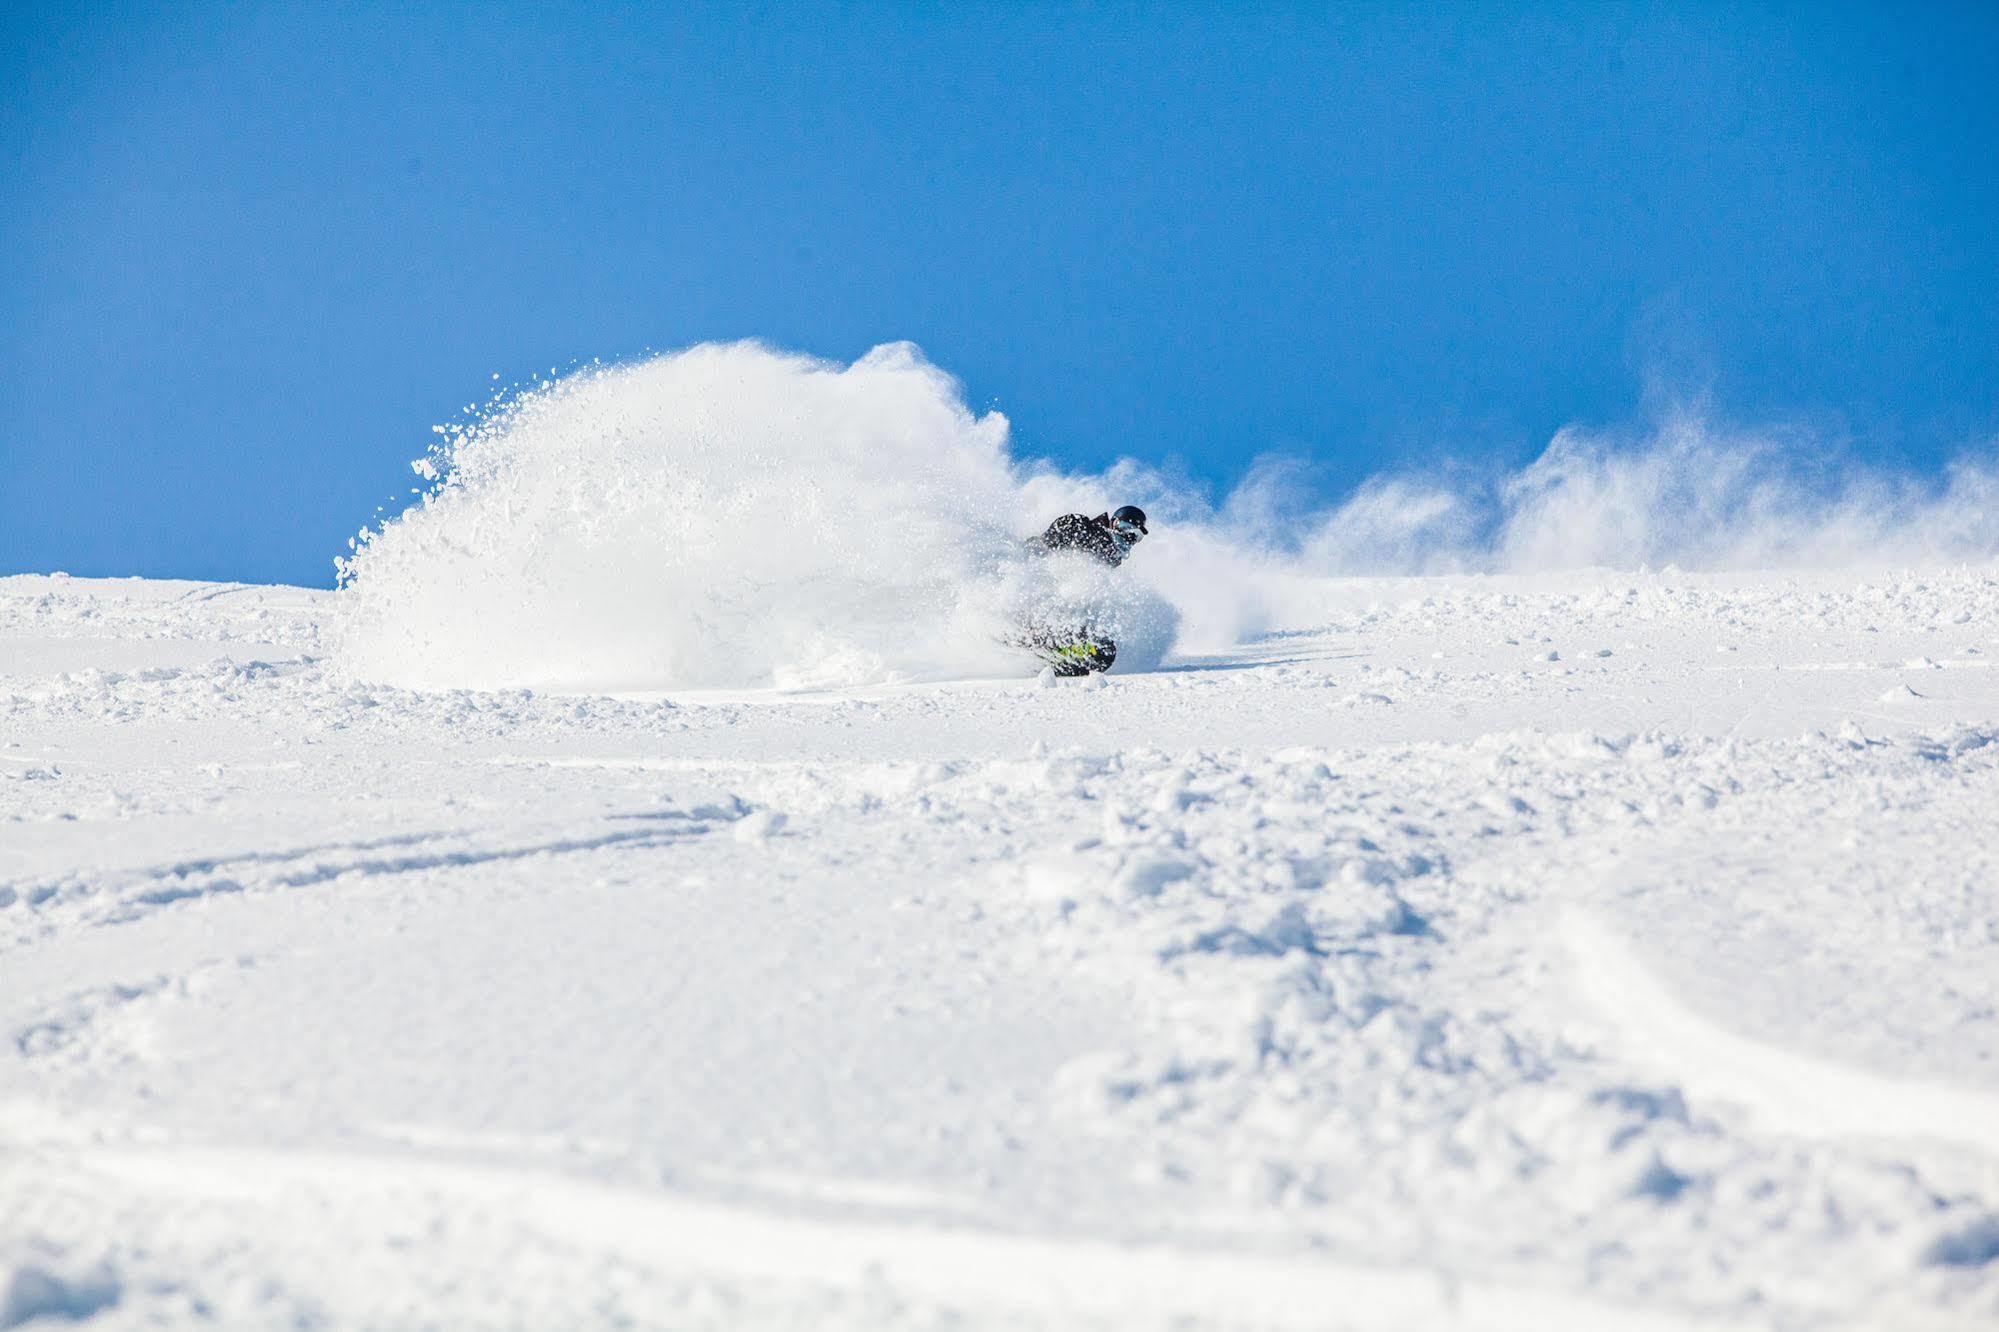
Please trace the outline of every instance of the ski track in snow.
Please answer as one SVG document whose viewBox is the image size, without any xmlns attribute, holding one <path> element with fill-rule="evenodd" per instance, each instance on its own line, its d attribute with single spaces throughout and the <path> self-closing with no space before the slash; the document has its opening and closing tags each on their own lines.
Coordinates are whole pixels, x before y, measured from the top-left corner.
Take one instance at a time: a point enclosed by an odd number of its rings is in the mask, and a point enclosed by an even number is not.
<svg viewBox="0 0 1999 1332">
<path fill-rule="evenodd" d="M 1798 575 L 1577 575 L 1328 581 L 1312 621 L 1153 673 L 1035 688 L 1032 679 L 828 691 L 605 697 L 387 689 L 345 679 L 326 649 L 334 598 L 296 589 L 21 577 L 0 586 L 0 1328 L 48 1317 L 108 1326 L 1167 1327 L 1985 1327 L 1999 1310 L 1999 679 L 1999 569 Z"/>
<path fill-rule="evenodd" d="M 1618 1029 L 1623 1040 L 1681 1078 L 1692 1091 L 1747 1104 L 1781 1131 L 1833 1139 L 1932 1139 L 1999 1156 L 1999 1095 L 1907 1079 L 1885 1078 L 1800 1057 L 1788 1051 L 1742 1039 L 1692 1014 L 1649 974 L 1624 941 L 1585 914 L 1565 917 L 1562 930 L 1581 976 L 1583 994 Z"/>
</svg>

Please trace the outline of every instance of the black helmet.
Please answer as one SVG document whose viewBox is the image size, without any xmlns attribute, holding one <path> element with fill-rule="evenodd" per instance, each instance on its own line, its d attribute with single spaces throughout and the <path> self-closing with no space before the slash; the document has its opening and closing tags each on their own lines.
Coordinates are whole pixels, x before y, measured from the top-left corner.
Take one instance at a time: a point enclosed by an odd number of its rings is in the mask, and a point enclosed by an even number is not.
<svg viewBox="0 0 1999 1332">
<path fill-rule="evenodd" d="M 1110 525 L 1113 531 L 1134 542 L 1148 534 L 1145 514 L 1139 507 L 1126 505 L 1118 508 L 1110 517 Z"/>
</svg>

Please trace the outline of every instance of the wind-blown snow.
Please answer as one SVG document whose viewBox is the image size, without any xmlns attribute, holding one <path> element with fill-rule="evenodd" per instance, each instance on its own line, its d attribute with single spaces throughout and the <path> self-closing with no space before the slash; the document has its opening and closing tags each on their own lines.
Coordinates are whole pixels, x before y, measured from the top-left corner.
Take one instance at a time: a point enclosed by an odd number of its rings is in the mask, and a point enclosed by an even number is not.
<svg viewBox="0 0 1999 1332">
<path fill-rule="evenodd" d="M 1702 412 L 1682 408 L 1669 413 L 1653 433 L 1634 442 L 1577 428 L 1564 429 L 1534 463 L 1488 487 L 1453 489 L 1408 478 L 1372 480 L 1343 504 L 1316 519 L 1301 553 L 1320 572 L 1374 573 L 1473 570 L 1528 572 L 1595 567 L 1677 566 L 1693 569 L 1797 569 L 1987 559 L 1999 552 L 1999 471 L 1991 458 L 1960 457 L 1939 482 L 1871 470 L 1825 454 L 1818 440 L 1716 426 Z"/>
</svg>

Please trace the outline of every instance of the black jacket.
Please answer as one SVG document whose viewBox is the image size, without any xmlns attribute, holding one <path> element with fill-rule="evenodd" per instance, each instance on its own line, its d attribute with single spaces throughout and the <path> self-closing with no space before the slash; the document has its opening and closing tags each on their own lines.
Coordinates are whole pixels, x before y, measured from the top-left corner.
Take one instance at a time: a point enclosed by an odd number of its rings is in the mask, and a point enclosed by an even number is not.
<svg viewBox="0 0 1999 1332">
<path fill-rule="evenodd" d="M 1111 527 L 1108 514 L 1087 518 L 1079 514 L 1068 514 L 1056 519 L 1040 537 L 1041 544 L 1049 550 L 1074 550 L 1088 555 L 1111 567 L 1117 567 L 1130 552 L 1131 546 L 1118 538 Z"/>
</svg>

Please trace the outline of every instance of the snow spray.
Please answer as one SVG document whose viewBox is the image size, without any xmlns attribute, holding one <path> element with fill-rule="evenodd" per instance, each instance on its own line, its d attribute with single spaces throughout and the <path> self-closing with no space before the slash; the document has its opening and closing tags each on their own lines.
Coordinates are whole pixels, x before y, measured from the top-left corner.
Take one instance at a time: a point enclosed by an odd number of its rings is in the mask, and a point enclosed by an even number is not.
<svg viewBox="0 0 1999 1332">
<path fill-rule="evenodd" d="M 1308 523 L 1299 562 L 1320 572 L 1345 574 L 1479 572 L 1526 574 L 1577 569 L 1662 567 L 1718 572 L 1977 562 L 1999 555 L 1999 471 L 1991 457 L 1971 453 L 1954 460 L 1936 480 L 1869 467 L 1811 432 L 1726 426 L 1698 407 L 1666 410 L 1644 433 L 1595 432 L 1576 427 L 1561 429 L 1537 460 L 1515 472 L 1447 489 L 1413 479 L 1377 478 Z"/>
<path fill-rule="evenodd" d="M 631 365 L 583 370 L 503 401 L 446 437 L 415 469 L 432 483 L 413 507 L 360 538 L 342 567 L 341 662 L 358 677 L 420 688 L 538 688 L 567 691 L 845 686 L 886 681 L 1024 674 L 1025 659 L 1009 642 L 1023 621 L 1083 617 L 1119 642 L 1121 670 L 1154 665 L 1173 642 L 1174 610 L 1140 584 L 1072 557 L 1034 556 L 1023 540 L 1078 501 L 1013 460 L 1004 416 L 971 412 L 957 383 L 908 344 L 883 345 L 847 367 L 750 343 L 704 345 Z"/>
<path fill-rule="evenodd" d="M 1004 416 L 970 410 L 956 381 L 907 343 L 884 345 L 846 366 L 748 343 L 716 344 L 543 382 L 451 430 L 417 469 L 431 484 L 414 507 L 360 538 L 343 568 L 342 662 L 359 677 L 415 687 L 623 690 L 837 687 L 877 682 L 1019 675 L 1021 626 L 1088 625 L 1119 643 L 1118 671 L 1150 669 L 1171 652 L 1214 652 L 1266 631 L 1320 624 L 1355 576 L 1668 568 L 1717 572 L 1992 560 L 1999 552 L 1999 469 L 1983 456 L 1962 457 L 1934 481 L 1869 469 L 1796 432 L 1724 427 L 1698 407 L 1660 411 L 1647 431 L 1623 434 L 1564 428 L 1533 463 L 1507 474 L 1447 465 L 1447 450 L 1421 475 L 1378 475 L 1329 505 L 1295 464 L 1262 459 L 1219 505 L 1191 485 L 1135 461 L 1083 478 L 1014 457 Z M 1149 511 L 1154 533 L 1121 571 L 1029 554 L 1028 540 L 1056 515 L 1131 502 Z"/>
</svg>

